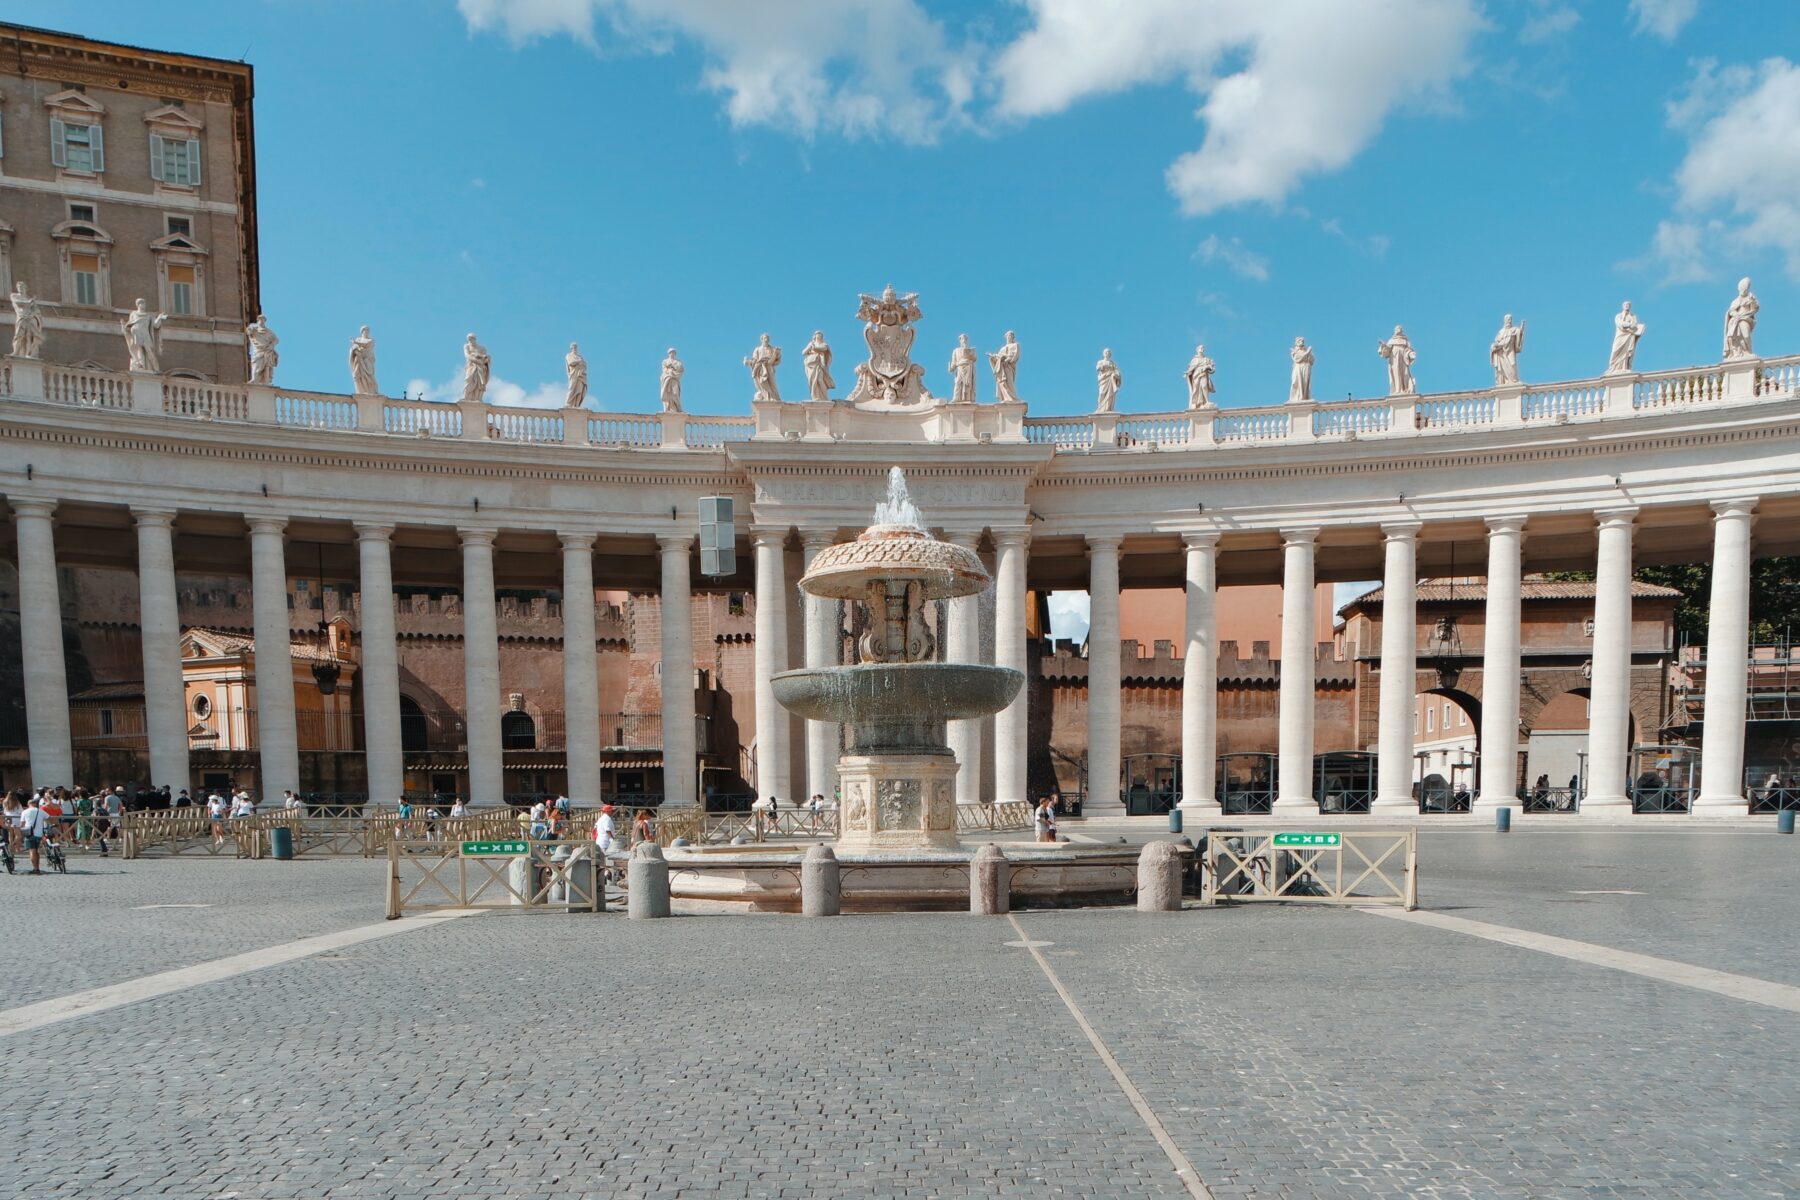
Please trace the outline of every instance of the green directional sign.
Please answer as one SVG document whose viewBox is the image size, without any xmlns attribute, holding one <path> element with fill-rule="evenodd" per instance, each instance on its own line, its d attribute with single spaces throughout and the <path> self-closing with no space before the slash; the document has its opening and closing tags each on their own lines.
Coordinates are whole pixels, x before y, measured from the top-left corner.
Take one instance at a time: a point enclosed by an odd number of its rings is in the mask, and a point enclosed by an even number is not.
<svg viewBox="0 0 1800 1200">
<path fill-rule="evenodd" d="M 461 852 L 463 856 L 490 856 L 523 855 L 529 853 L 528 843 L 523 840 L 506 840 L 502 841 L 465 841 L 461 843 Z"/>
<path fill-rule="evenodd" d="M 1277 847 L 1338 847 L 1341 843 L 1341 834 L 1334 832 L 1280 832 L 1273 835 L 1273 845 Z"/>
</svg>

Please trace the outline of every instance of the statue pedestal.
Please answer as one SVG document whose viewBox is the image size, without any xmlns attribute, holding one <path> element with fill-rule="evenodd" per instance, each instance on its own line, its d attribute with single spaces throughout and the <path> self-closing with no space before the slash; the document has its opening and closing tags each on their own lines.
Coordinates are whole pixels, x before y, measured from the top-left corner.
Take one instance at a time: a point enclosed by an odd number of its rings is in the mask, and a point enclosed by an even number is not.
<svg viewBox="0 0 1800 1200">
<path fill-rule="evenodd" d="M 161 414 L 165 409 L 163 379 L 158 373 L 130 372 L 131 408 L 132 412 Z"/>
<path fill-rule="evenodd" d="M 840 759 L 838 767 L 841 793 L 837 847 L 841 851 L 876 851 L 930 848 L 954 850 L 958 848 L 954 783 L 959 768 L 953 756 L 930 754 L 910 755 L 884 754 L 876 755 L 848 755 Z"/>
<path fill-rule="evenodd" d="M 1748 401 L 1756 398 L 1762 358 L 1746 356 L 1728 360 L 1723 365 L 1723 399 L 1727 401 Z"/>
<path fill-rule="evenodd" d="M 8 360 L 10 372 L 10 395 L 34 400 L 45 398 L 43 369 L 39 360 L 11 356 Z"/>
</svg>

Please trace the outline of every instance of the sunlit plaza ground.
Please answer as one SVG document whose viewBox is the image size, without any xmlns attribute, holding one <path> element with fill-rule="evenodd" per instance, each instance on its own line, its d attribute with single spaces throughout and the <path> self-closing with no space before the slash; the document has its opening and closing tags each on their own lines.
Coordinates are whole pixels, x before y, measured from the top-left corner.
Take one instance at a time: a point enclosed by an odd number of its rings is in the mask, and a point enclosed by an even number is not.
<svg viewBox="0 0 1800 1200">
<path fill-rule="evenodd" d="M 1800 955 L 1794 875 L 1800 843 L 1764 830 L 1428 830 L 1422 834 L 1418 918 L 1276 904 L 1148 914 L 1118 909 L 859 916 L 691 915 L 661 922 L 541 912 L 382 922 L 382 861 L 346 858 L 288 862 L 74 857 L 69 877 L 0 878 L 8 908 L 3 1082 L 12 1155 L 0 1194 L 28 1196 L 307 1198 L 652 1196 L 1784 1196 L 1800 1191 L 1794 1096 L 1800 1093 Z M 237 956 L 274 947 L 297 958 L 258 968 Z M 216 972 L 155 977 L 227 959 Z M 1566 941 L 1505 944 L 1522 932 Z M 144 998 L 98 989 L 137 982 Z"/>
</svg>

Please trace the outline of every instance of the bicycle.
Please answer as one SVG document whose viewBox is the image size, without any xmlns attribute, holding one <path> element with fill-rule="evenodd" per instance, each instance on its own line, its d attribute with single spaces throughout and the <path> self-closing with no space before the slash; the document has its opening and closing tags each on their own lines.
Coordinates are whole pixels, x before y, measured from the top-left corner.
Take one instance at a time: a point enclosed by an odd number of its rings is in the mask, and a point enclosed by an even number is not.
<svg viewBox="0 0 1800 1200">
<path fill-rule="evenodd" d="M 15 874 L 16 860 L 11 844 L 10 830 L 0 831 L 0 862 L 8 875 Z"/>
<path fill-rule="evenodd" d="M 66 855 L 59 839 L 46 837 L 42 844 L 45 854 L 45 858 L 48 866 L 57 873 L 66 875 L 68 870 Z"/>
</svg>

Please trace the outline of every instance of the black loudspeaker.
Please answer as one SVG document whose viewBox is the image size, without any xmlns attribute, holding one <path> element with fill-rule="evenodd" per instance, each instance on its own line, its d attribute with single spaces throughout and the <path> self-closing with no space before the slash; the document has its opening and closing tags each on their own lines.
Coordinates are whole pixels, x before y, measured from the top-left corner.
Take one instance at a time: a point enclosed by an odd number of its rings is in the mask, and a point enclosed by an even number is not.
<svg viewBox="0 0 1800 1200">
<path fill-rule="evenodd" d="M 728 576 L 736 573 L 734 502 L 730 497 L 710 496 L 699 500 L 699 544 L 702 575 L 714 577 Z"/>
</svg>

